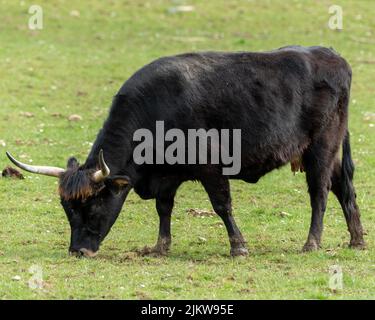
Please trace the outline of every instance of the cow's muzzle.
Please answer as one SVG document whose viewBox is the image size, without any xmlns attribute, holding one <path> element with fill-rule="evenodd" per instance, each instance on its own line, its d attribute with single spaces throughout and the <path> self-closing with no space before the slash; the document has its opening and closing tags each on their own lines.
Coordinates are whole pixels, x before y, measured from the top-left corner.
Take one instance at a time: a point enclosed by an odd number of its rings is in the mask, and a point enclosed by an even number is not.
<svg viewBox="0 0 375 320">
<path fill-rule="evenodd" d="M 91 250 L 85 248 L 81 248 L 78 250 L 70 250 L 69 253 L 71 256 L 82 257 L 93 258 L 97 255 L 98 251 L 95 252 Z"/>
</svg>

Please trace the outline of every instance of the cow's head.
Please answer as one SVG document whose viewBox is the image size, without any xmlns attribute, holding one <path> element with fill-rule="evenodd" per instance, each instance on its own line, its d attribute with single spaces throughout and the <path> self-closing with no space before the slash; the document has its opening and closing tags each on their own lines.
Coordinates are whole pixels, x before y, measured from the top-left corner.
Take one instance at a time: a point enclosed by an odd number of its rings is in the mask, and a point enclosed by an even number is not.
<svg viewBox="0 0 375 320">
<path fill-rule="evenodd" d="M 71 239 L 69 249 L 70 254 L 82 256 L 92 257 L 96 255 L 100 244 L 108 233 L 113 224 L 117 218 L 127 194 L 131 188 L 128 176 L 110 176 L 110 170 L 104 161 L 103 152 L 101 149 L 98 158 L 98 167 L 95 169 L 88 169 L 79 166 L 78 161 L 74 158 L 69 158 L 66 169 L 46 166 L 33 166 L 19 162 L 7 152 L 8 158 L 16 165 L 22 169 L 33 173 L 42 174 L 59 178 L 59 192 L 62 204 L 70 224 L 71 230 Z"/>
</svg>

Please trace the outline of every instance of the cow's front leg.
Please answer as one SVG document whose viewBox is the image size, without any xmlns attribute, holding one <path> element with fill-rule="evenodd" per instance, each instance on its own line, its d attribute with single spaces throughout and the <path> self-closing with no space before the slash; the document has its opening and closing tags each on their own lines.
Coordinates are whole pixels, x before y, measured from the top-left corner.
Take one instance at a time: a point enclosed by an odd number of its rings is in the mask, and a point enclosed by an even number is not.
<svg viewBox="0 0 375 320">
<path fill-rule="evenodd" d="M 145 247 L 142 251 L 142 255 L 167 255 L 170 248 L 171 242 L 171 232 L 170 230 L 172 209 L 174 203 L 173 198 L 156 198 L 156 207 L 159 217 L 159 232 L 157 241 L 154 247 Z"/>
<path fill-rule="evenodd" d="M 159 233 L 156 245 L 154 246 L 153 251 L 158 254 L 162 255 L 166 255 L 170 248 L 171 242 L 171 217 L 173 206 L 173 199 L 156 199 L 156 207 L 159 217 Z"/>
<path fill-rule="evenodd" d="M 210 181 L 201 181 L 204 187 L 208 194 L 214 210 L 222 219 L 227 230 L 228 235 L 231 248 L 230 252 L 231 256 L 244 256 L 248 255 L 248 250 L 246 247 L 246 242 L 237 226 L 232 213 L 231 201 L 230 192 L 230 188 L 228 179 L 222 176 L 221 176 L 208 180 Z"/>
</svg>

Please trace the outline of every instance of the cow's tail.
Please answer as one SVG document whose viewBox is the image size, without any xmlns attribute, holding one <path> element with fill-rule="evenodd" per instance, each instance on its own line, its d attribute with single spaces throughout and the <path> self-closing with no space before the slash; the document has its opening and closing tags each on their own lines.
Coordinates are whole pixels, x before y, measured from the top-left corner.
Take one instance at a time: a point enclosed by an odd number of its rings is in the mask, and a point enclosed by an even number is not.
<svg viewBox="0 0 375 320">
<path fill-rule="evenodd" d="M 341 191 L 344 205 L 351 202 L 355 196 L 353 187 L 352 182 L 354 174 L 355 167 L 352 159 L 350 141 L 349 131 L 347 129 L 342 145 L 342 155 L 341 178 Z"/>
</svg>

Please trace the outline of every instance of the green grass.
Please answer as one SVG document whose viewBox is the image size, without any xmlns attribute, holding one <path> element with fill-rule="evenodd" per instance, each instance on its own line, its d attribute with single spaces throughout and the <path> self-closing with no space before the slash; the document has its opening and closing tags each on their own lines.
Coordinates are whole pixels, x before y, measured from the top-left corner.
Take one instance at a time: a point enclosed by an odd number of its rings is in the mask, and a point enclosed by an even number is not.
<svg viewBox="0 0 375 320">
<path fill-rule="evenodd" d="M 125 80 L 136 70 L 157 57 L 190 51 L 206 50 L 251 51 L 267 50 L 290 44 L 332 46 L 349 61 L 353 69 L 352 97 L 350 120 L 353 154 L 357 167 L 355 180 L 368 246 L 366 251 L 354 251 L 347 248 L 349 237 L 338 202 L 330 195 L 326 216 L 322 250 L 302 255 L 300 250 L 306 238 L 310 220 L 310 206 L 303 173 L 293 176 L 288 167 L 272 172 L 255 185 L 238 182 L 231 182 L 235 217 L 249 245 L 250 257 L 242 259 L 230 259 L 228 239 L 218 217 L 193 217 L 185 212 L 190 208 L 211 209 L 207 196 L 199 184 L 185 183 L 177 194 L 172 227 L 173 245 L 169 256 L 161 258 L 141 257 L 134 254 L 134 249 L 153 244 L 157 235 L 158 220 L 153 201 L 145 201 L 131 193 L 116 224 L 102 246 L 97 259 L 76 259 L 67 255 L 70 230 L 56 192 L 58 182 L 51 178 L 26 174 L 26 180 L 0 179 L 0 299 L 89 299 L 93 298 L 118 299 L 210 298 L 217 299 L 344 299 L 375 299 L 375 184 L 374 129 L 375 117 L 375 92 L 374 85 L 375 63 L 375 1 L 335 1 L 342 5 L 344 14 L 344 31 L 332 31 L 327 26 L 329 1 L 235 1 L 231 0 L 191 1 L 79 1 L 36 1 L 44 8 L 44 30 L 31 32 L 27 27 L 29 5 L 36 2 L 2 0 L 0 26 L 0 138 L 7 146 L 0 146 L 0 169 L 10 164 L 5 155 L 6 148 L 25 161 L 32 159 L 33 163 L 64 166 L 68 156 L 75 155 L 83 162 L 107 113 L 112 97 Z M 328 288 L 329 266 L 339 264 L 344 272 L 344 290 L 334 293 Z M 43 268 L 44 289 L 29 289 L 30 266 L 35 264 Z M 194 5 L 194 12 L 169 14 L 167 9 L 181 3 Z M 82 121 L 71 122 L 66 119 L 72 114 L 82 115 Z M 79 17 L 70 15 L 72 10 L 79 10 Z M 30 112 L 34 117 L 25 117 L 21 112 Z M 208 241 L 201 243 L 198 237 L 204 237 Z M 290 214 L 282 217 L 281 210 Z M 12 280 L 17 274 L 21 280 Z"/>
</svg>

